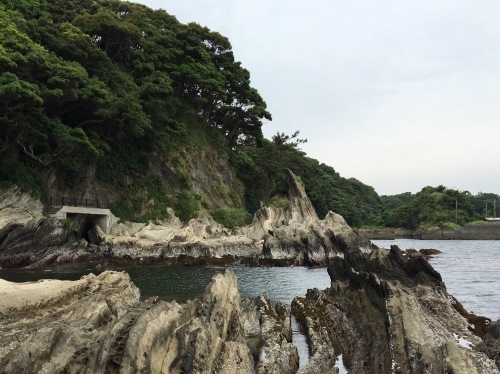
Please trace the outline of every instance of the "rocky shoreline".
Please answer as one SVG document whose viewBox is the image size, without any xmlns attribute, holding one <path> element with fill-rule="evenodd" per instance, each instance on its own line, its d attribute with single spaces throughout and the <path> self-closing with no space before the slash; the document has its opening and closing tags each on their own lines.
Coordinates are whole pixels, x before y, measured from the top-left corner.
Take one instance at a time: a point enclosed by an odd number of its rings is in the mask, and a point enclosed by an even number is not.
<svg viewBox="0 0 500 374">
<path fill-rule="evenodd" d="M 278 367 L 281 373 L 295 373 L 298 367 L 297 349 L 291 344 L 290 314 L 282 304 L 271 305 L 265 296 L 250 300 L 240 300 L 234 272 L 215 275 L 201 299 L 195 299 L 184 304 L 151 299 L 139 301 L 139 292 L 126 273 L 105 272 L 97 276 L 90 274 L 75 282 L 46 281 L 19 285 L 2 281 L 2 298 L 11 301 L 0 308 L 1 333 L 3 338 L 0 342 L 0 373 L 62 373 L 111 373 L 115 372 L 168 373 L 234 373 L 271 372 Z"/>
<path fill-rule="evenodd" d="M 377 249 L 364 253 L 348 250 L 345 258 L 337 257 L 331 261 L 328 270 L 332 283 L 326 290 L 310 289 L 304 297 L 293 299 L 291 311 L 283 304 L 270 301 L 265 294 L 253 299 L 240 299 L 235 274 L 230 270 L 215 275 L 201 298 L 181 304 L 156 298 L 141 300 L 139 292 L 125 272 L 106 271 L 97 276 L 89 274 L 76 281 L 45 280 L 18 284 L 0 280 L 0 334 L 0 373 L 36 372 L 65 373 L 103 373 L 126 372 L 167 373 L 296 373 L 299 367 L 298 351 L 294 344 L 291 327 L 291 314 L 295 316 L 307 338 L 310 354 L 309 361 L 300 373 L 337 373 L 336 359 L 342 353 L 345 365 L 351 373 L 499 373 L 500 321 L 494 322 L 467 313 L 455 299 L 448 294 L 439 274 L 418 254 L 407 259 L 395 245 L 391 250 Z"/>
<path fill-rule="evenodd" d="M 188 265 L 238 262 L 256 265 L 288 265 L 327 266 L 332 286 L 325 290 L 311 289 L 305 296 L 297 295 L 289 311 L 283 304 L 271 302 L 264 294 L 254 299 L 240 299 L 235 274 L 230 270 L 214 276 L 203 297 L 180 304 L 151 298 L 143 301 L 127 274 L 107 271 L 97 276 L 89 274 L 76 281 L 45 281 L 17 284 L 0 280 L 0 373 L 32 372 L 103 373 L 128 372 L 175 373 L 296 373 L 298 368 L 298 353 L 293 341 L 290 316 L 294 315 L 307 337 L 310 354 L 309 361 L 300 373 L 338 372 L 335 360 L 341 353 L 349 373 L 500 373 L 500 323 L 468 313 L 447 291 L 441 277 L 418 251 L 402 251 L 395 245 L 389 250 L 377 248 L 349 227 L 341 216 L 331 212 L 322 221 L 318 218 L 300 183 L 289 173 L 289 208 L 261 208 L 250 226 L 230 231 L 205 216 L 184 225 L 175 219 L 149 224 L 118 224 L 108 236 L 94 226 L 86 236 L 92 243 L 81 237 L 77 223 L 71 225 L 24 210 L 15 201 L 30 201 L 18 190 L 8 207 L 8 213 L 17 218 L 0 227 L 0 267 L 33 267 L 50 264 L 87 260 L 177 263 Z"/>
<path fill-rule="evenodd" d="M 69 223 L 53 218 L 44 217 L 41 212 L 41 204 L 37 205 L 17 189 L 11 189 L 0 195 L 0 200 L 9 201 L 0 211 L 0 222 L 5 222 L 0 228 L 0 268 L 35 267 L 67 262 L 97 260 L 123 262 L 159 262 L 169 264 L 186 264 L 217 265 L 238 262 L 254 265 L 301 266 L 326 266 L 330 258 L 341 255 L 344 248 L 351 246 L 369 248 L 372 244 L 349 227 L 341 216 L 330 211 L 322 221 L 317 215 L 301 184 L 292 173 L 288 170 L 289 203 L 287 208 L 274 208 L 264 207 L 255 213 L 253 223 L 246 227 L 230 230 L 217 223 L 207 214 L 183 224 L 172 212 L 169 219 L 159 222 L 144 224 L 124 222 L 114 225 L 108 236 L 96 224 L 87 233 L 88 219 L 81 217 Z M 37 207 L 27 213 L 27 205 Z"/>
</svg>

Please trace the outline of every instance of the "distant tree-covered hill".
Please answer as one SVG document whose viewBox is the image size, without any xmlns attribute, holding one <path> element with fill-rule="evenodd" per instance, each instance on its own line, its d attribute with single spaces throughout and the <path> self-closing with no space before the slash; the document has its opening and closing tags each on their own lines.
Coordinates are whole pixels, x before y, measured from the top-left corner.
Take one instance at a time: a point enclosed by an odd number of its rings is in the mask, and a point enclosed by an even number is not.
<svg viewBox="0 0 500 374">
<path fill-rule="evenodd" d="M 427 186 L 416 194 L 406 193 L 390 196 L 381 196 L 384 207 L 384 212 L 380 218 L 380 224 L 389 227 L 399 227 L 413 229 L 424 227 L 436 227 L 445 228 L 463 225 L 474 221 L 481 220 L 486 216 L 492 217 L 495 213 L 494 208 L 500 196 L 492 193 L 480 193 L 474 196 L 467 191 L 460 191 L 440 185 L 436 187 Z"/>
</svg>

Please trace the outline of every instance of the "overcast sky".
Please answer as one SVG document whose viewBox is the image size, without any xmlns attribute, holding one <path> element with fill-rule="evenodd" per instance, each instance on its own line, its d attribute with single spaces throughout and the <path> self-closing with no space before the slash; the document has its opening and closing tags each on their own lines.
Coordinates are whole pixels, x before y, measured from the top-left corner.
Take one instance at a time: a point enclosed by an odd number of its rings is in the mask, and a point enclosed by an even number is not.
<svg viewBox="0 0 500 374">
<path fill-rule="evenodd" d="M 419 191 L 424 187 L 441 185 L 462 190 L 500 193 L 500 153 L 497 147 L 500 140 L 500 2 L 496 0 L 468 1 L 461 0 L 419 1 L 385 0 L 300 0 L 135 0 L 156 9 L 164 9 L 183 23 L 196 22 L 229 38 L 236 58 L 250 71 L 252 83 L 267 103 L 274 120 L 264 124 L 264 134 L 269 138 L 277 132 L 291 133 L 300 129 L 300 136 L 309 140 L 302 148 L 309 156 L 334 167 L 343 177 L 353 177 L 373 187 L 380 195 Z"/>
</svg>

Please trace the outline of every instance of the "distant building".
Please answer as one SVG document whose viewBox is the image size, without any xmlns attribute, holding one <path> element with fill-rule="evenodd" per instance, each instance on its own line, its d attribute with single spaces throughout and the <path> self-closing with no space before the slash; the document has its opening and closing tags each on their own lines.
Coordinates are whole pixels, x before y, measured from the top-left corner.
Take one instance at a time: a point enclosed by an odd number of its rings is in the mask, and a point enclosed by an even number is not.
<svg viewBox="0 0 500 374">
<path fill-rule="evenodd" d="M 486 217 L 485 220 L 492 223 L 500 223 L 500 218 Z"/>
</svg>

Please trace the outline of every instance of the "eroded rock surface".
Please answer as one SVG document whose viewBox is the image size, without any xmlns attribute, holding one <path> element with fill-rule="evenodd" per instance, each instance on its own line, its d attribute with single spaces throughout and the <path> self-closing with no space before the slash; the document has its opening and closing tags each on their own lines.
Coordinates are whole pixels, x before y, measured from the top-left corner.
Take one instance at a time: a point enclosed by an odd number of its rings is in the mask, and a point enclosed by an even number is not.
<svg viewBox="0 0 500 374">
<path fill-rule="evenodd" d="M 350 372 L 361 373 L 499 373 L 498 369 L 492 360 L 475 348 L 483 340 L 471 331 L 472 327 L 465 318 L 460 315 L 454 305 L 455 301 L 448 294 L 439 274 L 419 255 L 405 259 L 398 247 L 394 246 L 389 250 L 375 249 L 368 253 L 349 251 L 344 259 L 334 257 L 327 268 L 332 281 L 332 287 L 324 291 L 310 290 L 305 298 L 296 298 L 292 304 L 292 311 L 305 327 L 311 342 L 312 359 L 308 366 L 311 370 L 318 362 L 322 370 L 334 367 L 334 358 L 341 353 Z"/>
<path fill-rule="evenodd" d="M 246 299 L 242 301 L 242 305 L 245 331 L 248 345 L 251 349 L 252 355 L 258 363 L 256 370 L 257 373 L 276 373 L 291 374 L 296 373 L 299 367 L 299 358 L 297 349 L 292 342 L 292 335 L 290 311 L 281 303 L 277 302 L 273 306 L 267 296 L 264 294 L 254 299 Z"/>
<path fill-rule="evenodd" d="M 252 225 L 231 231 L 216 222 L 206 213 L 184 225 L 170 210 L 170 218 L 160 222 L 144 224 L 120 223 L 113 227 L 109 236 L 94 228 L 88 229 L 88 220 L 64 222 L 39 216 L 27 222 L 20 223 L 13 218 L 12 222 L 0 229 L 0 267 L 32 267 L 55 263 L 101 259 L 119 261 L 156 262 L 194 264 L 225 264 L 239 262 L 249 264 L 326 266 L 330 258 L 342 255 L 347 248 L 370 248 L 370 242 L 360 238 L 357 232 L 351 229 L 340 215 L 329 212 L 323 221 L 319 219 L 302 185 L 291 171 L 287 171 L 289 191 L 289 203 L 287 208 L 274 208 L 264 207 L 255 213 Z"/>
<path fill-rule="evenodd" d="M 295 373 L 298 366 L 297 350 L 291 343 L 290 314 L 282 304 L 272 306 L 266 296 L 241 303 L 235 273 L 227 270 L 225 274 L 217 274 L 207 287 L 203 297 L 181 304 L 153 299 L 139 302 L 139 292 L 126 273 L 105 272 L 98 276 L 88 275 L 77 281 L 61 281 L 51 280 L 19 284 L 1 281 L 0 332 L 0 373 L 66 372 L 71 373 L 237 373 Z M 252 338 L 258 338 L 258 344 L 251 344 Z"/>
<path fill-rule="evenodd" d="M 0 229 L 9 224 L 15 224 L 19 225 L 24 224 L 34 219 L 42 217 L 43 204 L 38 200 L 34 199 L 28 194 L 22 192 L 20 188 L 16 186 L 13 186 L 8 189 L 0 192 Z"/>
<path fill-rule="evenodd" d="M 500 320 L 495 321 L 490 323 L 486 326 L 485 333 L 483 336 L 483 340 L 477 347 L 477 349 L 483 352 L 490 358 L 495 361 L 498 368 L 500 368 Z"/>
</svg>

